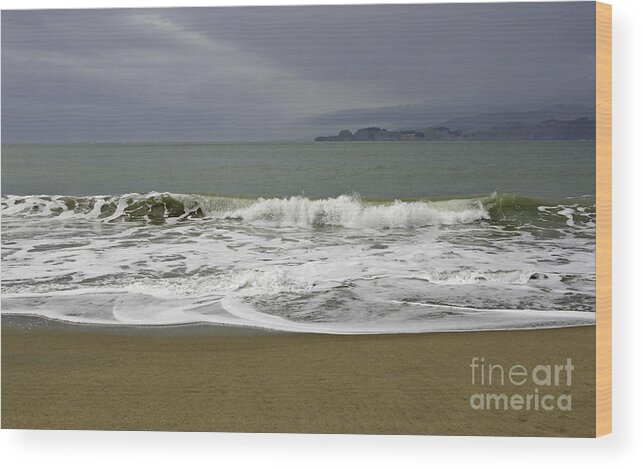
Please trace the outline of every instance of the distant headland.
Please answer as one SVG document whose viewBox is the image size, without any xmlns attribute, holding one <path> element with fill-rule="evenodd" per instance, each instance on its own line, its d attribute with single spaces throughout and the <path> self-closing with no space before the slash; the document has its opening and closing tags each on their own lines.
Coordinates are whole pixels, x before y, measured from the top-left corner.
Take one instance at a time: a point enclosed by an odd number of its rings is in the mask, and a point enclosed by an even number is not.
<svg viewBox="0 0 643 469">
<path fill-rule="evenodd" d="M 314 138 L 315 142 L 385 141 L 503 141 L 532 140 L 538 141 L 547 140 L 595 140 L 595 118 L 583 117 L 572 120 L 564 120 L 550 119 L 538 122 L 510 122 L 494 125 L 486 128 L 470 129 L 460 129 L 440 126 L 409 130 L 389 130 L 377 127 L 370 127 L 359 129 L 354 133 L 349 130 L 343 130 L 334 136 L 321 136 Z"/>
</svg>

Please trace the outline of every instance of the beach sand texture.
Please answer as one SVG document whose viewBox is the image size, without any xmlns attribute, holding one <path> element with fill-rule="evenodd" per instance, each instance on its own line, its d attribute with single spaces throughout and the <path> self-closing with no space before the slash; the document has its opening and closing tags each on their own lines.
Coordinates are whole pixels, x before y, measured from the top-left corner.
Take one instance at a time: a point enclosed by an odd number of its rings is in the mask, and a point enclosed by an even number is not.
<svg viewBox="0 0 643 469">
<path fill-rule="evenodd" d="M 594 327 L 492 332 L 370 335 L 274 334 L 252 329 L 210 326 L 142 327 L 83 326 L 4 315 L 2 331 L 2 428 L 260 432 L 354 433 L 474 435 L 593 436 L 595 431 L 595 396 Z M 470 407 L 469 396 L 484 389 L 471 385 L 471 357 L 484 357 L 488 363 L 535 365 L 562 362 L 571 357 L 575 367 L 572 388 L 561 387 L 555 392 L 570 392 L 574 398 L 572 412 L 474 410 Z M 533 382 L 525 386 L 494 387 L 492 392 L 533 393 Z"/>
</svg>

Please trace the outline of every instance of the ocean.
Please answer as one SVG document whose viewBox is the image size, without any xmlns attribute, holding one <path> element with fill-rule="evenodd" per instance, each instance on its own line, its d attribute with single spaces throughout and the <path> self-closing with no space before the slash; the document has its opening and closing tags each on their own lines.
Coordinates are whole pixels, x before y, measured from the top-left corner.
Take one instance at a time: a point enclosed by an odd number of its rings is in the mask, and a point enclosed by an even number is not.
<svg viewBox="0 0 643 469">
<path fill-rule="evenodd" d="M 148 325 L 207 323 L 260 327 L 285 331 L 332 333 L 387 333 L 541 328 L 595 324 L 595 143 L 584 142 L 417 142 L 2 145 L 2 311 L 86 323 Z"/>
</svg>

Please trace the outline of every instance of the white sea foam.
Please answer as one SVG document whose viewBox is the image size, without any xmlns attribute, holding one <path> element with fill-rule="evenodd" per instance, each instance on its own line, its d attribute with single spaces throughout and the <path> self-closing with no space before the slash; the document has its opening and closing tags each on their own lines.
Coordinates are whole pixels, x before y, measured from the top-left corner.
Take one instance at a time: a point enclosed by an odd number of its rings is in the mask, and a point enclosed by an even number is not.
<svg viewBox="0 0 643 469">
<path fill-rule="evenodd" d="M 289 331 L 338 333 L 410 332 L 567 326 L 594 323 L 595 275 L 592 212 L 574 206 L 574 225 L 567 226 L 562 206 L 548 205 L 537 211 L 533 203 L 529 231 L 501 225 L 512 200 L 494 221 L 489 201 L 477 198 L 436 202 L 369 202 L 352 195 L 318 200 L 302 197 L 258 199 L 149 193 L 140 195 L 70 197 L 58 196 L 7 196 L 2 198 L 2 308 L 5 313 L 34 314 L 70 321 L 116 324 L 172 324 L 198 322 L 262 327 Z M 545 236 L 538 234 L 539 216 L 546 217 Z M 553 222 L 555 237 L 546 237 Z"/>
<path fill-rule="evenodd" d="M 218 294 L 224 295 L 230 292 L 241 291 L 246 295 L 255 294 L 301 293 L 311 290 L 312 284 L 305 282 L 297 282 L 289 278 L 285 272 L 278 268 L 270 268 L 265 271 L 255 270 L 243 270 L 198 277 L 194 276 L 154 279 L 149 279 L 132 282 L 125 285 L 125 289 L 129 291 L 151 294 L 162 297 L 183 297 L 191 295 Z"/>
<path fill-rule="evenodd" d="M 365 204 L 358 197 L 345 195 L 335 198 L 313 200 L 303 197 L 260 199 L 252 205 L 224 214 L 233 218 L 239 218 L 250 223 L 259 222 L 277 225 L 313 227 L 318 226 L 339 226 L 349 228 L 409 228 L 436 225 L 449 225 L 474 222 L 488 217 L 488 213 L 479 200 L 458 200 L 446 202 L 404 202 L 397 200 L 389 204 Z"/>
<path fill-rule="evenodd" d="M 415 278 L 425 280 L 431 283 L 448 285 L 469 284 L 476 284 L 486 282 L 491 282 L 505 284 L 525 284 L 549 277 L 547 275 L 532 271 L 511 270 L 505 271 L 487 271 L 462 270 L 458 271 L 437 271 L 423 272 L 415 274 L 409 278 Z"/>
<path fill-rule="evenodd" d="M 595 320 L 594 312 L 529 310 L 521 309 L 481 309 L 468 307 L 410 302 L 393 302 L 404 308 L 415 310 L 416 317 L 395 317 L 378 321 L 357 320 L 351 321 L 300 322 L 262 312 L 245 302 L 242 297 L 230 296 L 214 300 L 205 298 L 197 302 L 189 302 L 179 298 L 158 297 L 150 294 L 110 291 L 78 290 L 74 291 L 27 296 L 17 295 L 8 295 L 3 298 L 3 314 L 15 314 L 38 315 L 67 322 L 124 325 L 169 325 L 203 323 L 253 327 L 290 332 L 344 334 L 406 333 L 560 327 L 594 324 Z M 424 316 L 434 314 L 434 320 L 417 320 L 420 314 Z"/>
</svg>

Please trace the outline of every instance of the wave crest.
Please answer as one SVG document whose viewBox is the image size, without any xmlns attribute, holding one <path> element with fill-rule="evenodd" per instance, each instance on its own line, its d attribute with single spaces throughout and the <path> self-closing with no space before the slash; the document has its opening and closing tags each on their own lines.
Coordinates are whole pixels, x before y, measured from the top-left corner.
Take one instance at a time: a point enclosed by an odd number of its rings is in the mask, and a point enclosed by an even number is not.
<svg viewBox="0 0 643 469">
<path fill-rule="evenodd" d="M 5 196 L 2 201 L 2 215 L 13 215 L 55 217 L 78 217 L 105 222 L 145 220 L 154 223 L 175 222 L 190 218 L 201 218 L 206 217 L 225 220 L 238 220 L 245 223 L 278 226 L 318 227 L 327 226 L 382 229 L 395 228 L 410 228 L 434 225 L 448 225 L 469 223 L 489 217 L 488 211 L 479 199 L 456 200 L 437 202 L 421 201 L 405 202 L 397 200 L 386 203 L 371 203 L 362 201 L 358 195 L 343 195 L 335 198 L 315 199 L 299 196 L 284 198 L 264 198 L 252 199 L 152 192 L 145 194 L 129 194 L 118 196 L 94 196 L 80 197 L 58 196 Z"/>
<path fill-rule="evenodd" d="M 313 200 L 303 197 L 260 199 L 253 204 L 226 214 L 229 217 L 238 218 L 250 223 L 264 223 L 276 225 L 301 226 L 305 227 L 336 226 L 348 228 L 371 228 L 375 229 L 410 228 L 434 225 L 447 225 L 468 223 L 489 217 L 480 200 L 469 200 L 441 202 L 404 202 L 397 200 L 388 204 L 370 204 L 362 202 L 359 197 L 344 195 L 336 198 Z"/>
</svg>

